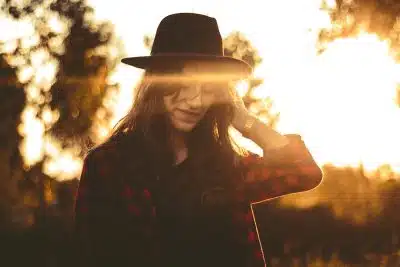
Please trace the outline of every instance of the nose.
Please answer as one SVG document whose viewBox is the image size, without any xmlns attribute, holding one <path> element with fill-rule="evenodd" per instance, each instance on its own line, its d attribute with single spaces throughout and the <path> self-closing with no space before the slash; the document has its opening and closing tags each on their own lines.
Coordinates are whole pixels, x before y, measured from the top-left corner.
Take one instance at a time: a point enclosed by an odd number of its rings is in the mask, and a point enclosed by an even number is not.
<svg viewBox="0 0 400 267">
<path fill-rule="evenodd" d="M 191 91 L 191 93 L 186 99 L 187 104 L 192 108 L 194 109 L 199 108 L 201 108 L 203 104 L 202 101 L 202 88 L 201 84 L 197 83 L 198 84 L 194 84 L 190 91 Z"/>
</svg>

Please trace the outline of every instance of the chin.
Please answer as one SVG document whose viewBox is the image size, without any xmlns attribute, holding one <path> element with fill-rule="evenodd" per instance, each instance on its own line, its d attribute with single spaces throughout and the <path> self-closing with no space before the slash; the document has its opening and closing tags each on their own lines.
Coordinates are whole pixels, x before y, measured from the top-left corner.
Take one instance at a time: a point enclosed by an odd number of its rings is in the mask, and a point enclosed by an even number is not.
<svg viewBox="0 0 400 267">
<path fill-rule="evenodd" d="M 178 122 L 174 122 L 173 125 L 176 130 L 187 133 L 190 132 L 194 129 L 197 124 L 198 123 L 192 123 Z"/>
</svg>

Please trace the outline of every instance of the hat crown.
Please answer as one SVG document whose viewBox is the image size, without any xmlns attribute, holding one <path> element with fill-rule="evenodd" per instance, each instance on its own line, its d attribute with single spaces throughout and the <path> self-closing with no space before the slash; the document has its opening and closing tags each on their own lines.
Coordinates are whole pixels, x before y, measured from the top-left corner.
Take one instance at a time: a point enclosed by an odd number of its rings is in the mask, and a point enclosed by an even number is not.
<svg viewBox="0 0 400 267">
<path fill-rule="evenodd" d="M 123 63 L 152 72 L 169 73 L 180 72 L 183 68 L 193 64 L 199 69 L 205 70 L 217 74 L 222 74 L 226 77 L 232 77 L 232 79 L 243 78 L 247 77 L 251 73 L 252 69 L 247 63 L 242 60 L 228 56 L 224 56 L 224 49 L 221 36 L 216 19 L 205 15 L 193 13 L 177 13 L 166 16 L 159 23 L 151 50 L 150 56 L 126 57 L 121 60 Z"/>
<path fill-rule="evenodd" d="M 190 13 L 177 13 L 168 16 L 163 19 L 158 26 L 152 47 L 151 55 L 164 54 L 198 54 L 219 56 L 223 56 L 223 45 L 221 36 L 216 19 L 205 15 Z"/>
</svg>

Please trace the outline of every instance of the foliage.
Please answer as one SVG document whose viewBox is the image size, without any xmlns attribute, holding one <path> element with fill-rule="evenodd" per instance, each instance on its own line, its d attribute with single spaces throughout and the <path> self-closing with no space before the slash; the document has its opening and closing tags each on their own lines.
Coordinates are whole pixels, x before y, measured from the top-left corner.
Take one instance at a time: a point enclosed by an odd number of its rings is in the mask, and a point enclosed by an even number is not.
<svg viewBox="0 0 400 267">
<path fill-rule="evenodd" d="M 399 1 L 395 0 L 335 0 L 333 5 L 328 5 L 328 1 L 324 0 L 321 8 L 329 12 L 332 23 L 331 28 L 321 30 L 319 38 L 318 48 L 320 52 L 323 52 L 326 44 L 337 38 L 354 37 L 361 31 L 377 34 L 383 39 L 389 40 L 393 53 L 394 58 L 400 60 L 398 51 L 400 50 L 400 6 Z M 397 89 L 397 97 L 396 101 L 400 107 L 400 86 Z"/>
<path fill-rule="evenodd" d="M 82 156 L 86 147 L 94 143 L 93 130 L 99 111 L 103 109 L 102 121 L 108 121 L 110 114 L 104 107 L 104 100 L 108 92 L 119 89 L 117 84 L 109 84 L 108 77 L 115 67 L 121 51 L 121 43 L 116 39 L 111 23 L 98 21 L 94 18 L 94 10 L 83 0 L 56 0 L 50 1 L 40 0 L 16 1 L 8 0 L 0 3 L 0 8 L 8 20 L 27 26 L 31 30 L 21 34 L 19 38 L 1 44 L 2 58 L 7 58 L 12 66 L 14 78 L 7 77 L 7 82 L 16 81 L 16 73 L 19 72 L 20 85 L 19 90 L 2 87 L 2 94 L 9 96 L 4 101 L 2 117 L 3 125 L 16 130 L 2 133 L 2 137 L 13 150 L 6 153 L 4 163 L 9 162 L 11 158 L 22 166 L 21 157 L 18 149 L 21 139 L 16 133 L 19 124 L 22 110 L 29 108 L 35 112 L 36 119 L 44 126 L 44 138 L 51 138 L 64 150 L 70 148 L 78 159 Z M 29 210 L 33 210 L 35 219 L 44 219 L 49 205 L 55 201 L 53 192 L 58 186 L 44 172 L 44 165 L 52 155 L 48 150 L 44 150 L 44 156 L 22 173 L 23 180 L 18 185 L 24 193 L 16 198 L 26 206 L 20 209 L 15 205 L 7 205 L 13 212 L 13 216 L 8 216 L 8 220 L 14 220 L 20 217 L 29 220 Z M 10 169 L 0 169 L 0 177 L 10 180 L 13 175 Z M 17 170 L 11 163 L 7 167 Z M 2 183 L 7 189 L 10 193 L 9 185 Z M 6 198 L 2 193 L 1 198 Z"/>
<path fill-rule="evenodd" d="M 350 37 L 355 35 L 361 30 L 372 33 L 376 33 L 383 38 L 389 38 L 394 49 L 398 50 L 400 43 L 400 25 L 399 23 L 400 7 L 398 0 L 352 0 L 348 1 L 340 0 L 335 0 L 335 5 L 329 6 L 325 0 L 324 2 L 323 9 L 328 10 L 332 21 L 333 26 L 331 29 L 327 29 L 321 32 L 320 40 L 327 42 L 339 37 Z"/>
<path fill-rule="evenodd" d="M 37 115 L 39 119 L 49 110 L 54 112 L 56 119 L 47 126 L 48 133 L 55 136 L 67 146 L 90 136 L 92 126 L 96 117 L 96 113 L 103 105 L 103 100 L 108 90 L 117 90 L 117 85 L 109 85 L 107 79 L 109 74 L 114 68 L 118 59 L 121 47 L 121 43 L 115 38 L 112 25 L 108 22 L 99 22 L 95 20 L 93 10 L 84 0 L 70 1 L 57 0 L 53 1 L 33 0 L 24 2 L 16 1 L 6 1 L 0 8 L 5 11 L 15 20 L 24 21 L 28 20 L 33 24 L 34 34 L 26 37 L 37 41 L 28 48 L 18 44 L 12 54 L 13 56 L 22 58 L 23 64 L 18 64 L 20 69 L 32 67 L 45 67 L 56 69 L 53 79 L 49 78 L 51 71 L 47 72 L 47 81 L 37 82 L 37 70 L 26 83 L 40 91 L 40 96 L 31 100 L 29 104 L 34 105 L 39 111 Z M 41 66 L 36 66 L 32 60 L 33 56 L 41 53 L 45 57 Z"/>
<path fill-rule="evenodd" d="M 279 118 L 279 114 L 272 111 L 273 106 L 273 102 L 270 97 L 258 98 L 254 96 L 254 92 L 263 82 L 263 80 L 252 75 L 247 81 L 247 89 L 243 96 L 243 100 L 247 108 L 255 113 L 259 117 L 267 119 L 267 123 L 272 127 L 275 127 L 276 123 L 277 123 Z M 224 46 L 224 55 L 231 56 L 235 58 L 240 59 L 246 62 L 254 69 L 262 62 L 262 60 L 258 53 L 256 49 L 246 37 L 242 33 L 238 32 L 233 32 L 223 40 Z"/>
</svg>

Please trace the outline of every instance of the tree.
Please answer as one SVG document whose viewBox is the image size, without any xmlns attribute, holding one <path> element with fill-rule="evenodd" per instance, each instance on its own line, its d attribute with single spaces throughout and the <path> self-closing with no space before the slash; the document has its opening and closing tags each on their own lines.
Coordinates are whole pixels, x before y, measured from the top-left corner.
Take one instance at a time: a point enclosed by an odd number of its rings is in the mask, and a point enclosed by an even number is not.
<svg viewBox="0 0 400 267">
<path fill-rule="evenodd" d="M 120 55 L 121 43 L 114 35 L 113 27 L 107 22 L 100 22 L 95 20 L 93 10 L 84 0 L 59 0 L 47 1 L 43 0 L 17 1 L 7 0 L 0 4 L 1 10 L 13 20 L 23 23 L 30 22 L 33 29 L 33 34 L 16 40 L 15 49 L 9 52 L 9 56 L 15 61 L 14 65 L 19 71 L 32 74 L 23 81 L 27 94 L 27 105 L 35 110 L 37 119 L 45 126 L 44 137 L 49 138 L 60 144 L 62 151 L 70 150 L 78 159 L 83 157 L 85 146 L 91 146 L 95 141 L 95 135 L 93 131 L 100 110 L 104 109 L 103 115 L 100 119 L 104 121 L 108 119 L 110 114 L 104 107 L 103 103 L 107 93 L 113 90 L 118 90 L 118 84 L 108 84 L 108 75 L 115 67 Z M 46 190 L 51 190 L 51 178 L 44 173 L 45 163 L 53 156 L 45 149 L 43 157 L 30 168 L 27 175 L 35 185 L 40 205 L 39 211 L 44 212 L 46 205 Z"/>
<path fill-rule="evenodd" d="M 25 94 L 22 86 L 17 80 L 16 69 L 11 66 L 7 61 L 5 54 L 0 54 L 0 122 L 0 201 L 0 229 L 9 225 L 12 212 L 12 209 L 16 207 L 23 198 L 21 194 L 20 187 L 22 185 L 24 173 L 22 158 L 19 152 L 19 145 L 21 138 L 16 128 L 20 123 L 20 119 L 22 111 L 25 105 Z"/>
<path fill-rule="evenodd" d="M 394 57 L 400 61 L 400 2 L 396 0 L 351 0 L 347 1 L 341 0 L 335 0 L 334 5 L 329 6 L 326 0 L 324 0 L 322 8 L 329 12 L 333 27 L 328 29 L 323 29 L 320 33 L 318 46 L 321 53 L 324 51 L 324 45 L 329 42 L 337 38 L 352 37 L 358 34 L 360 30 L 370 33 L 376 34 L 383 39 L 388 39 L 392 48 Z M 397 102 L 400 107 L 400 88 L 397 88 Z"/>
<path fill-rule="evenodd" d="M 93 10 L 84 4 L 84 1 L 72 2 L 67 6 L 65 1 L 59 0 L 53 4 L 52 8 L 59 13 L 64 12 L 66 17 L 71 21 L 69 34 L 64 40 L 64 48 L 65 52 L 62 54 L 55 54 L 60 66 L 57 74 L 56 81 L 51 88 L 52 99 L 50 105 L 52 109 L 56 109 L 60 112 L 60 116 L 58 120 L 51 129 L 50 132 L 61 138 L 67 139 L 71 138 L 75 143 L 75 137 L 90 136 L 89 131 L 95 119 L 95 114 L 102 105 L 103 100 L 108 90 L 116 90 L 118 85 L 111 85 L 107 84 L 107 79 L 109 72 L 115 68 L 117 61 L 117 57 L 112 56 L 113 50 L 120 48 L 115 42 L 113 29 L 110 23 L 104 22 L 97 24 L 93 21 L 87 21 L 87 17 L 92 15 Z"/>
<path fill-rule="evenodd" d="M 39 40 L 27 50 L 19 46 L 12 55 L 24 57 L 25 61 L 19 68 L 24 68 L 32 66 L 31 56 L 38 53 L 46 54 L 43 65 L 51 63 L 56 70 L 53 80 L 41 82 L 34 81 L 35 75 L 26 83 L 39 88 L 40 92 L 39 100 L 29 103 L 39 108 L 38 118 L 43 118 L 43 111 L 55 111 L 58 118 L 47 127 L 48 133 L 69 144 L 73 143 L 83 137 L 89 137 L 91 128 L 96 117 L 96 113 L 103 105 L 103 100 L 108 90 L 117 90 L 117 84 L 111 85 L 107 83 L 108 74 L 114 69 L 120 55 L 121 43 L 115 38 L 112 25 L 108 22 L 99 22 L 94 19 L 93 9 L 87 5 L 85 0 L 69 1 L 57 0 L 51 1 L 37 0 L 25 1 L 23 7 L 20 2 L 6 1 L 2 6 L 2 10 L 7 11 L 12 18 L 17 20 L 30 19 L 34 25 L 35 35 L 29 37 Z"/>
<path fill-rule="evenodd" d="M 371 33 L 375 33 L 383 38 L 388 38 L 391 40 L 392 46 L 397 49 L 400 44 L 400 26 L 398 18 L 400 14 L 400 3 L 396 0 L 352 0 L 348 1 L 336 0 L 334 6 L 328 6 L 327 1 L 324 1 L 323 9 L 328 10 L 334 27 L 333 28 L 322 31 L 320 36 L 322 41 L 330 41 L 339 37 L 347 37 L 356 35 L 361 30 Z"/>
<path fill-rule="evenodd" d="M 247 80 L 247 89 L 243 97 L 243 100 L 247 108 L 255 111 L 255 115 L 267 119 L 267 123 L 274 128 L 279 118 L 279 113 L 272 112 L 273 105 L 273 101 L 270 97 L 258 98 L 253 95 L 255 89 L 263 83 L 263 79 L 252 76 Z M 238 32 L 233 32 L 223 40 L 224 46 L 224 55 L 231 56 L 235 58 L 240 59 L 246 62 L 254 69 L 262 62 L 257 50 L 251 43 L 242 33 Z"/>
</svg>

